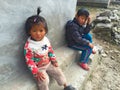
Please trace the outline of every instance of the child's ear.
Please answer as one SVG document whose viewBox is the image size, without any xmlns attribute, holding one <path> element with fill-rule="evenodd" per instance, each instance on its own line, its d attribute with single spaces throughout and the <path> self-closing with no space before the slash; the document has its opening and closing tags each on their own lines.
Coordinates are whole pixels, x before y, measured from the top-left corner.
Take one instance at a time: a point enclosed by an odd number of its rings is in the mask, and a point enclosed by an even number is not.
<svg viewBox="0 0 120 90">
<path fill-rule="evenodd" d="M 76 15 L 75 18 L 78 19 L 78 15 Z"/>
</svg>

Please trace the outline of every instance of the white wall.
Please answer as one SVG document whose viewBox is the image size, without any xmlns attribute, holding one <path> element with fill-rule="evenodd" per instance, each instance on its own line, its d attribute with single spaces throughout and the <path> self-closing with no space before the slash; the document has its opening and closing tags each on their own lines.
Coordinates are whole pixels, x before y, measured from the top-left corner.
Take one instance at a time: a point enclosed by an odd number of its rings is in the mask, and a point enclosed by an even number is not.
<svg viewBox="0 0 120 90">
<path fill-rule="evenodd" d="M 49 37 L 54 48 L 56 49 L 65 44 L 64 35 L 64 26 L 67 20 L 71 19 L 73 18 L 75 13 L 76 5 L 77 0 L 0 0 L 0 90 L 25 90 L 22 88 L 20 89 L 20 81 L 22 82 L 27 79 L 25 78 L 28 72 L 28 69 L 26 68 L 24 59 L 23 54 L 23 48 L 26 38 L 24 28 L 24 24 L 26 19 L 30 16 L 36 14 L 37 7 L 40 6 L 42 11 L 41 15 L 47 20 L 49 30 L 48 37 Z M 16 87 L 16 89 L 13 89 L 11 88 Z M 14 82 L 15 86 L 13 86 L 12 82 L 13 84 Z"/>
</svg>

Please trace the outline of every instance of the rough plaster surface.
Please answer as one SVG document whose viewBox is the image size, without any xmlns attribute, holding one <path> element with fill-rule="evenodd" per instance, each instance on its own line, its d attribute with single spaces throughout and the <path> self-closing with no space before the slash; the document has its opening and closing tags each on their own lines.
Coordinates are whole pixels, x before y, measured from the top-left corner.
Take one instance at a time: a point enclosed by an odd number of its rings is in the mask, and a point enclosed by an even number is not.
<svg viewBox="0 0 120 90">
<path fill-rule="evenodd" d="M 25 32 L 24 29 L 24 25 L 26 18 L 27 18 L 32 15 L 36 14 L 36 10 L 38 6 L 40 6 L 42 11 L 41 15 L 47 20 L 49 30 L 48 34 L 47 34 L 54 48 L 56 49 L 64 45 L 65 44 L 64 35 L 64 26 L 67 20 L 71 19 L 73 18 L 75 13 L 76 5 L 77 0 L 18 0 L 1 0 L 0 3 L 0 47 L 0 90 L 28 90 L 28 88 L 26 87 L 21 88 L 23 81 L 25 85 L 26 84 L 30 81 L 25 77 L 31 77 L 25 64 L 23 56 L 23 48 L 26 38 Z M 12 87 L 6 87 L 7 85 Z M 12 85 L 14 82 L 15 86 Z M 26 82 L 26 83 L 24 82 L 25 80 Z M 13 88 L 15 87 L 16 89 Z"/>
</svg>

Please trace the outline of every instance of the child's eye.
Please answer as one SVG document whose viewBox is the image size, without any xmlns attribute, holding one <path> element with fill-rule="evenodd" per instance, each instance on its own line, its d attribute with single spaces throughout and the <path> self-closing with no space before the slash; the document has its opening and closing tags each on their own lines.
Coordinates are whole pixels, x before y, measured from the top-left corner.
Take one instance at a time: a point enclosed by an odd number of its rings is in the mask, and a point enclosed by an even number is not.
<svg viewBox="0 0 120 90">
<path fill-rule="evenodd" d="M 40 30 L 40 32 L 43 32 L 43 30 Z"/>
<path fill-rule="evenodd" d="M 36 30 L 33 30 L 33 32 L 36 32 Z"/>
</svg>

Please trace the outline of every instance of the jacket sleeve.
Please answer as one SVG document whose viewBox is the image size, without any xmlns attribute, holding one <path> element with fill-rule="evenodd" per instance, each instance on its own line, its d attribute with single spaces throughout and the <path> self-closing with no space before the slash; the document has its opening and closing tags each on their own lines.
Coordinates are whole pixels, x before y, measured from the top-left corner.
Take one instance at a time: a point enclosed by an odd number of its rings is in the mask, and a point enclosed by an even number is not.
<svg viewBox="0 0 120 90">
<path fill-rule="evenodd" d="M 84 30 L 83 29 L 76 26 L 75 25 L 72 29 L 71 27 L 72 31 L 72 37 L 75 41 L 76 42 L 79 44 L 84 45 L 88 45 L 89 43 L 90 42 L 86 39 L 82 38 L 82 34 L 84 34 Z M 81 29 L 81 30 L 80 31 L 80 29 Z"/>
<path fill-rule="evenodd" d="M 88 34 L 90 31 L 92 27 L 92 25 L 88 24 L 87 24 L 85 29 L 84 30 L 84 34 Z"/>
<path fill-rule="evenodd" d="M 51 62 L 56 62 L 56 58 L 55 54 L 51 45 L 50 45 L 49 49 L 48 54 L 49 57 Z"/>
<path fill-rule="evenodd" d="M 35 63 L 32 59 L 33 58 L 33 54 L 31 50 L 28 48 L 24 48 L 24 54 L 26 61 L 26 63 L 28 67 L 34 76 L 35 75 L 38 73 L 38 68 Z"/>
</svg>

